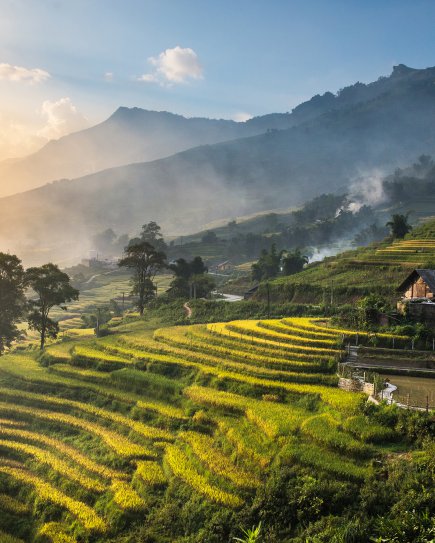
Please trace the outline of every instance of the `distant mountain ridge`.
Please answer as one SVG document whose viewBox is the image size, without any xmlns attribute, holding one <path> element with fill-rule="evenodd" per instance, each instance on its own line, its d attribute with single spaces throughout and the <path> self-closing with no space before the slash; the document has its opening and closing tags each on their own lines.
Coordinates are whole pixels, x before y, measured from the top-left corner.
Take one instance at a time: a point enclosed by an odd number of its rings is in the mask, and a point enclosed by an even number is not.
<svg viewBox="0 0 435 543">
<path fill-rule="evenodd" d="M 60 181 L 26 193 L 0 199 L 0 238 L 16 239 L 18 243 L 37 244 L 41 240 L 49 240 L 48 252 L 53 248 L 83 240 L 93 233 L 112 227 L 115 231 L 132 233 L 149 220 L 157 220 L 167 233 L 180 234 L 196 230 L 212 220 L 268 209 L 298 205 L 323 192 L 345 191 L 356 178 L 404 165 L 422 153 L 435 154 L 435 68 L 419 70 L 400 65 L 395 67 L 391 75 L 369 84 L 357 83 L 338 92 L 314 97 L 287 114 L 273 114 L 230 125 L 231 121 L 212 121 L 215 135 L 233 125 L 251 133 L 246 137 L 195 147 L 162 159 L 116 167 L 70 181 Z M 117 130 L 125 121 L 130 134 L 134 132 L 132 119 L 140 118 L 138 111 L 122 108 L 115 113 Z M 32 217 L 32 221 L 23 221 L 21 217 Z"/>
<path fill-rule="evenodd" d="M 203 118 L 189 118 L 163 111 L 159 112 L 135 108 L 119 107 L 105 122 L 49 142 L 40 150 L 27 157 L 0 162 L 0 197 L 32 189 L 54 180 L 75 178 L 110 168 L 134 163 L 151 161 L 169 156 L 199 145 L 212 144 L 261 134 L 271 130 L 281 130 L 288 129 L 314 119 L 328 111 L 342 109 L 374 98 L 394 87 L 398 79 L 403 79 L 420 71 L 401 65 L 395 67 L 391 76 L 367 85 L 360 83 L 344 88 L 336 94 L 329 92 L 316 96 L 294 108 L 291 113 L 274 113 L 255 117 L 243 123 L 239 123 L 229 120 L 219 120 Z"/>
</svg>

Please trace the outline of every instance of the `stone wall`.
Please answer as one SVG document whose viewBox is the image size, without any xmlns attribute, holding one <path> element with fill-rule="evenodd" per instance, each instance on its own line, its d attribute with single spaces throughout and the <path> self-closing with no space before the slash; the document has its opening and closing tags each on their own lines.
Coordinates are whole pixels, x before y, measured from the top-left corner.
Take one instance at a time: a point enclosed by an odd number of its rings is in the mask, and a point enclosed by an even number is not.
<svg viewBox="0 0 435 543">
<path fill-rule="evenodd" d="M 351 392 L 363 392 L 369 395 L 374 395 L 375 390 L 374 389 L 374 385 L 370 383 L 366 383 L 361 381 L 357 379 L 345 378 L 339 378 L 338 388 Z"/>
</svg>

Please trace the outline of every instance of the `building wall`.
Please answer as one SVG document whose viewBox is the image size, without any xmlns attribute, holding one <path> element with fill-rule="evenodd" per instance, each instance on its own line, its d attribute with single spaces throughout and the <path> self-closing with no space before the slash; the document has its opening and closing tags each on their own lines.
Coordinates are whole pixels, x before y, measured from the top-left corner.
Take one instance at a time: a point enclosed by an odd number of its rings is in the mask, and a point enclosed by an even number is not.
<svg viewBox="0 0 435 543">
<path fill-rule="evenodd" d="M 415 298 L 427 298 L 432 299 L 434 298 L 434 294 L 429 288 L 420 276 L 408 289 L 404 294 L 404 297 L 408 299 Z"/>
<path fill-rule="evenodd" d="M 416 320 L 425 324 L 429 327 L 435 330 L 435 304 L 415 303 L 408 303 L 408 307 L 409 316 Z"/>
</svg>

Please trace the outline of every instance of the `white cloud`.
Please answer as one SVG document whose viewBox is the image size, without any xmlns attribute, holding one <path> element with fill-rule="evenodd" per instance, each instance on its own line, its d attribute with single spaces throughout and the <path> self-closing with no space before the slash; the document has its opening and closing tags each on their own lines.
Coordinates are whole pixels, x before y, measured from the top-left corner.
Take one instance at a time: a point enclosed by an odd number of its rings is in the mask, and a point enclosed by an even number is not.
<svg viewBox="0 0 435 543">
<path fill-rule="evenodd" d="M 139 82 L 140 81 L 147 82 L 159 82 L 159 80 L 156 74 L 148 73 L 149 74 L 144 74 L 138 77 Z"/>
<path fill-rule="evenodd" d="M 43 145 L 47 141 L 35 135 L 35 127 L 27 125 L 22 119 L 12 118 L 7 114 L 0 112 L 0 160 L 15 157 L 23 156 L 32 152 Z"/>
<path fill-rule="evenodd" d="M 106 72 L 104 75 L 104 77 L 105 81 L 109 82 L 113 81 L 114 77 L 114 76 L 113 72 Z"/>
<path fill-rule="evenodd" d="M 233 115 L 232 120 L 236 121 L 237 122 L 245 122 L 254 117 L 253 116 L 253 115 L 249 113 L 245 112 L 237 112 L 237 113 Z"/>
<path fill-rule="evenodd" d="M 0 79 L 18 82 L 39 83 L 45 81 L 51 77 L 47 71 L 37 68 L 30 69 L 5 63 L 0 63 Z"/>
<path fill-rule="evenodd" d="M 70 97 L 64 97 L 56 101 L 47 100 L 43 102 L 41 109 L 41 115 L 46 118 L 46 125 L 38 131 L 37 135 L 49 139 L 56 139 L 72 132 L 86 128 L 89 124 L 88 120 L 80 113 L 71 101 Z"/>
<path fill-rule="evenodd" d="M 154 68 L 153 72 L 144 74 L 138 77 L 139 81 L 160 83 L 162 85 L 169 85 L 185 83 L 190 79 L 194 79 L 198 80 L 203 78 L 203 69 L 199 61 L 197 54 L 190 48 L 183 48 L 177 46 L 171 49 L 167 49 L 161 53 L 156 57 L 149 57 L 148 61 Z"/>
</svg>

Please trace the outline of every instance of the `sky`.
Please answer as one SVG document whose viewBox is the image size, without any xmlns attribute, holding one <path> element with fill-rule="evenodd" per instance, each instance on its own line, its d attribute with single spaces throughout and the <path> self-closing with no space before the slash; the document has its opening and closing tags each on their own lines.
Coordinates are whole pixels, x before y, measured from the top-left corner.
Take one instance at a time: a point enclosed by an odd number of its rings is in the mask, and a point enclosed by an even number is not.
<svg viewBox="0 0 435 543">
<path fill-rule="evenodd" d="M 120 106 L 169 111 L 187 116 L 200 116 L 244 121 L 252 116 L 287 111 L 316 94 L 337 90 L 357 81 L 367 83 L 391 72 L 394 65 L 402 63 L 415 68 L 435 66 L 435 1 L 429 0 L 89 0 L 0 0 L 0 160 L 22 156 L 35 151 L 48 141 L 103 121 Z"/>
</svg>

